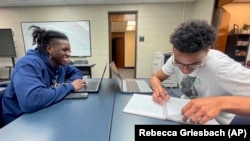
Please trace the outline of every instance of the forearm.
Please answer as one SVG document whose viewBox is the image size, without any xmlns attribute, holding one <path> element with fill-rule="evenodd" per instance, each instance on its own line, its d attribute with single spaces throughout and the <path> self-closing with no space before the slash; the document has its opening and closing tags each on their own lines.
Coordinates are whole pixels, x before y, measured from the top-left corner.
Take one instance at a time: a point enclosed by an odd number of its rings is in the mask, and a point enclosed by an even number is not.
<svg viewBox="0 0 250 141">
<path fill-rule="evenodd" d="M 160 87 L 162 87 L 161 81 L 156 77 L 154 75 L 152 78 L 151 76 L 150 82 L 151 88 L 154 90 Z"/>
<path fill-rule="evenodd" d="M 246 116 L 250 116 L 250 97 L 248 96 L 221 96 L 223 97 L 219 97 L 221 102 L 222 103 L 223 103 L 221 107 L 222 107 L 221 111 L 226 112 L 242 115 Z"/>
<path fill-rule="evenodd" d="M 56 103 L 60 101 L 69 93 L 73 90 L 74 90 L 74 88 L 72 84 L 64 84 L 56 88 L 40 88 L 23 90 L 22 92 L 17 92 L 17 96 L 19 97 L 20 106 L 24 112 L 33 112 L 40 109 L 44 108 L 48 106 Z"/>
</svg>

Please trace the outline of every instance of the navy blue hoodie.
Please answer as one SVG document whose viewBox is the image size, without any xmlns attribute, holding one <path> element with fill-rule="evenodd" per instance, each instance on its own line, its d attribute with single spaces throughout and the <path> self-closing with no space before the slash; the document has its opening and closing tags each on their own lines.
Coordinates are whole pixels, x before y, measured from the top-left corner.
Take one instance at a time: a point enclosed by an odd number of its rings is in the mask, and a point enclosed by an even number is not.
<svg viewBox="0 0 250 141">
<path fill-rule="evenodd" d="M 82 72 L 76 68 L 72 66 L 68 65 L 64 66 L 61 65 L 56 69 L 53 68 L 49 60 L 48 56 L 42 54 L 37 50 L 28 50 L 27 55 L 19 60 L 13 70 L 11 80 L 9 84 L 3 97 L 2 103 L 3 109 L 3 119 L 5 124 L 7 124 L 15 119 L 21 115 L 25 113 L 31 113 L 56 103 L 63 99 L 67 94 L 74 91 L 74 87 L 70 82 L 76 79 L 82 79 Z M 58 87 L 54 87 L 56 83 Z"/>
</svg>

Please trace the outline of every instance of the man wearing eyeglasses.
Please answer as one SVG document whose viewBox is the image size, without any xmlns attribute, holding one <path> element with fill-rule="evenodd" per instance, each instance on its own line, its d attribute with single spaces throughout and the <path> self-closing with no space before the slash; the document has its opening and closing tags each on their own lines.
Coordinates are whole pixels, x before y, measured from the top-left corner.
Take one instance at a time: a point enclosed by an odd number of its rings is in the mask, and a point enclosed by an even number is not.
<svg viewBox="0 0 250 141">
<path fill-rule="evenodd" d="M 170 37 L 170 41 L 173 46 L 173 51 L 172 55 L 162 67 L 162 68 L 153 75 L 150 80 L 150 84 L 154 91 L 152 96 L 154 101 L 160 104 L 162 104 L 169 99 L 169 95 L 165 87 L 164 89 L 160 83 L 172 75 L 175 74 L 177 78 L 179 88 L 184 95 L 181 97 L 192 99 L 187 105 L 182 108 L 183 121 L 190 120 L 191 123 L 203 124 L 210 120 L 215 118 L 223 124 L 230 124 L 236 114 L 247 116 L 250 116 L 250 70 L 232 59 L 225 54 L 217 50 L 211 49 L 213 46 L 216 39 L 216 34 L 214 28 L 205 21 L 201 20 L 192 20 L 183 23 L 178 27 Z"/>
</svg>

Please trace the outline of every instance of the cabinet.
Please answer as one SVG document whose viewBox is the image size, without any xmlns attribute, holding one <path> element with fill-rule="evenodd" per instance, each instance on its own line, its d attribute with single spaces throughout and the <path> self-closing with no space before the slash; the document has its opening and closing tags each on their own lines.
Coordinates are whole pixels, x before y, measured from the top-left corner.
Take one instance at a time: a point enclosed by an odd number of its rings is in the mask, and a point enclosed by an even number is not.
<svg viewBox="0 0 250 141">
<path fill-rule="evenodd" d="M 153 60 L 152 65 L 152 76 L 157 71 L 164 65 L 171 55 L 172 53 L 170 52 L 166 53 L 158 52 L 154 52 Z M 173 75 L 171 76 L 167 79 L 162 82 L 162 85 L 165 87 L 171 88 L 176 87 L 178 87 L 176 75 Z"/>
<path fill-rule="evenodd" d="M 225 52 L 227 55 L 236 61 L 241 63 L 243 65 L 247 64 L 246 63 L 247 56 L 248 52 L 250 36 L 250 34 L 232 34 L 227 36 L 227 42 Z"/>
</svg>

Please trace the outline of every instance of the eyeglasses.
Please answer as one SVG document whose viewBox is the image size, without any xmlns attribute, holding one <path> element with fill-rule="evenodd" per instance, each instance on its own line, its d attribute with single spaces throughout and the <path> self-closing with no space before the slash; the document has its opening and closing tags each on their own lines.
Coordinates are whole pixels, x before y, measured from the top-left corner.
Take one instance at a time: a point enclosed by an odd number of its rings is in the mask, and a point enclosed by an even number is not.
<svg viewBox="0 0 250 141">
<path fill-rule="evenodd" d="M 186 64 L 178 63 L 174 62 L 175 58 L 174 60 L 174 56 L 173 54 L 172 63 L 173 65 L 177 67 L 182 68 L 185 66 L 186 66 L 191 69 L 196 69 L 201 67 L 204 66 L 204 61 L 206 59 L 203 59 L 203 61 L 199 64 Z"/>
</svg>

